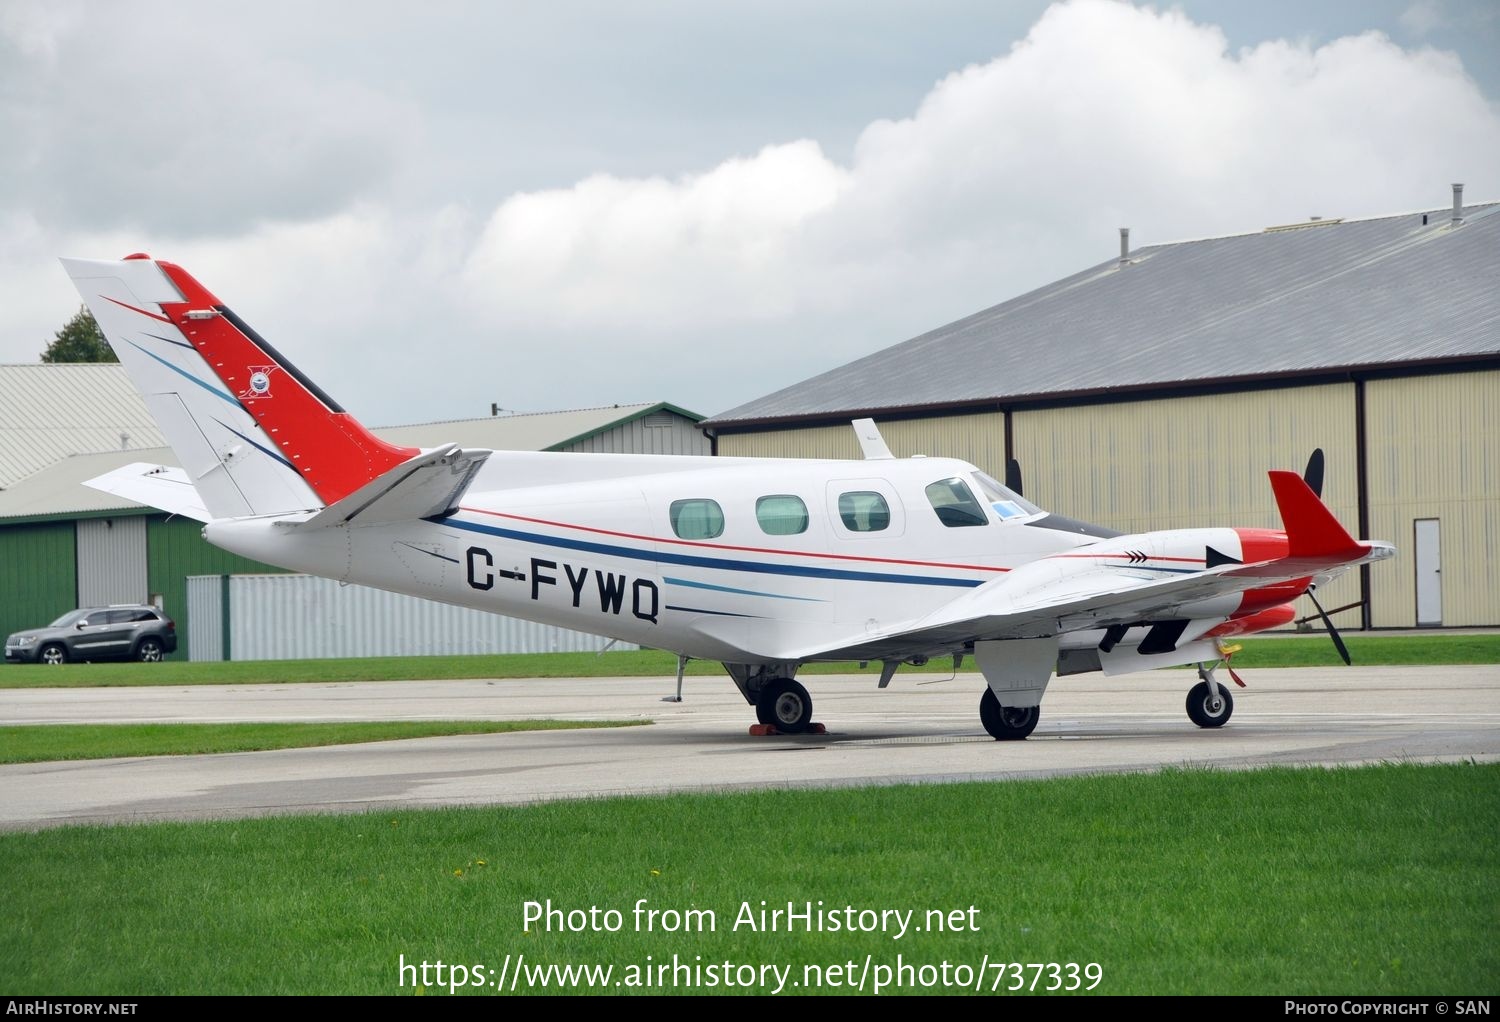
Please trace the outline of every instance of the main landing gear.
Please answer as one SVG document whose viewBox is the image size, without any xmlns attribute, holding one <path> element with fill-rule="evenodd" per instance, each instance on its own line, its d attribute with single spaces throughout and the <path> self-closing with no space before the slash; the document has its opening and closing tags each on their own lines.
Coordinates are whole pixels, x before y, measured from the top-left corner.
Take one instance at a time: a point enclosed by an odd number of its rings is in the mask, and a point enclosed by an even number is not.
<svg viewBox="0 0 1500 1022">
<path fill-rule="evenodd" d="M 812 721 L 812 699 L 806 688 L 793 678 L 798 664 L 790 663 L 755 665 L 725 663 L 724 666 L 748 703 L 754 706 L 758 723 L 751 731 L 756 734 L 786 734 L 823 733 L 823 726 Z"/>
<path fill-rule="evenodd" d="M 760 724 L 773 727 L 779 732 L 787 734 L 802 733 L 810 728 L 812 712 L 812 700 L 805 687 L 792 678 L 773 679 L 763 685 L 756 702 L 756 715 Z"/>
<path fill-rule="evenodd" d="M 980 702 L 980 717 L 985 730 L 998 741 L 1026 739 L 1034 730 L 1039 720 L 1039 706 L 1023 707 L 1003 707 L 992 690 L 986 687 Z"/>
<path fill-rule="evenodd" d="M 1039 706 L 1051 677 L 1058 664 L 1058 639 L 1053 637 L 975 642 L 973 649 L 975 661 L 986 681 L 986 687 L 980 702 L 980 718 L 986 732 L 998 741 L 1024 740 L 1034 732 L 1039 719 Z"/>
</svg>

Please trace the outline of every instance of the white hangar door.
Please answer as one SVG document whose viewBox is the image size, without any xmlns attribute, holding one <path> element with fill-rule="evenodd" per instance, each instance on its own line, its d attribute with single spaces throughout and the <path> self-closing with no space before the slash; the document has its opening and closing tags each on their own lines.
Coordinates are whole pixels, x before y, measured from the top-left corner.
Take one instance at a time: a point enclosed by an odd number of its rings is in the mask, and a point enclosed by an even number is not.
<svg viewBox="0 0 1500 1022">
<path fill-rule="evenodd" d="M 79 607 L 147 603 L 146 516 L 79 520 L 76 524 L 77 584 Z"/>
<path fill-rule="evenodd" d="M 1417 626 L 1438 626 L 1442 624 L 1440 523 L 1438 519 L 1419 519 L 1414 521 L 1415 529 L 1416 621 Z"/>
</svg>

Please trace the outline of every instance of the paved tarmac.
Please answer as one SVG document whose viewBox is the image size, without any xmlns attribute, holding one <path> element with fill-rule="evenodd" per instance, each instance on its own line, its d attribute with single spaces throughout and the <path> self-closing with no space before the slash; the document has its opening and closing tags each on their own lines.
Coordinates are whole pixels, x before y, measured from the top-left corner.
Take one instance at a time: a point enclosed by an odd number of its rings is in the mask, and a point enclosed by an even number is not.
<svg viewBox="0 0 1500 1022">
<path fill-rule="evenodd" d="M 1224 729 L 1207 732 L 1189 723 L 1183 708 L 1192 672 L 1160 671 L 1114 679 L 1095 675 L 1053 680 L 1036 733 L 1026 742 L 995 743 L 982 731 L 976 710 L 984 682 L 977 676 L 901 675 L 882 693 L 869 677 L 808 676 L 817 719 L 829 728 L 825 736 L 751 737 L 752 712 L 726 678 L 688 678 L 683 703 L 661 701 L 675 689 L 672 678 L 516 680 L 133 688 L 0 690 L 0 723 L 279 721 L 563 718 L 655 721 L 646 727 L 467 736 L 283 751 L 0 766 L 0 829 L 29 829 L 75 823 L 214 818 L 456 805 L 515 804 L 555 799 L 701 790 L 992 780 L 1151 770 L 1172 766 L 1332 765 L 1403 761 L 1500 760 L 1500 665 L 1268 669 L 1246 671 L 1249 689 L 1234 689 L 1235 715 Z"/>
</svg>

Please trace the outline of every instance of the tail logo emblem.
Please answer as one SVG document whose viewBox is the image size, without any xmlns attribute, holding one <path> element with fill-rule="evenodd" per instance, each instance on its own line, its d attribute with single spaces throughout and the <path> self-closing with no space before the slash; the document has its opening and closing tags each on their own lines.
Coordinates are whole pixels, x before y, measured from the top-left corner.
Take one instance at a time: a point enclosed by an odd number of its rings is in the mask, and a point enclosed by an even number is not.
<svg viewBox="0 0 1500 1022">
<path fill-rule="evenodd" d="M 271 373 L 279 367 L 272 365 L 248 367 L 250 371 L 249 388 L 239 394 L 239 398 L 271 398 Z"/>
</svg>

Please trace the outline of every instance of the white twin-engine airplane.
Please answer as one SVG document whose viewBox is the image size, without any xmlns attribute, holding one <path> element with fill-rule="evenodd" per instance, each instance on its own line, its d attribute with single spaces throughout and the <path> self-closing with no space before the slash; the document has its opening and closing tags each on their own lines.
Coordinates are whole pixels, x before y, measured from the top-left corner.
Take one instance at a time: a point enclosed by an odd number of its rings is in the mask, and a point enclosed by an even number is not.
<svg viewBox="0 0 1500 1022">
<path fill-rule="evenodd" d="M 987 683 L 979 708 L 983 727 L 998 740 L 1031 735 L 1050 677 L 1096 670 L 1115 674 L 1196 663 L 1200 679 L 1187 696 L 1188 717 L 1203 728 L 1221 727 L 1232 715 L 1232 697 L 1215 676 L 1230 637 L 1290 623 L 1291 601 L 1319 580 L 1395 552 L 1388 543 L 1352 539 L 1302 477 L 1280 470 L 1269 475 L 1286 531 L 1221 527 L 1120 535 L 1047 513 L 967 462 L 943 458 L 894 458 L 870 420 L 856 421 L 865 461 L 518 452 L 393 446 L 372 435 L 182 268 L 138 253 L 118 261 L 63 260 L 65 266 L 182 463 L 182 469 L 134 464 L 90 482 L 102 490 L 205 522 L 203 536 L 218 547 L 284 568 L 604 635 L 722 664 L 767 733 L 812 730 L 812 699 L 794 675 L 812 661 L 880 661 L 882 689 L 902 663 L 972 656 Z"/>
</svg>

